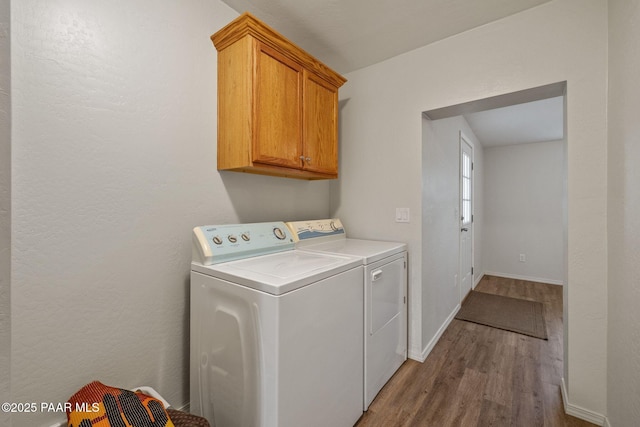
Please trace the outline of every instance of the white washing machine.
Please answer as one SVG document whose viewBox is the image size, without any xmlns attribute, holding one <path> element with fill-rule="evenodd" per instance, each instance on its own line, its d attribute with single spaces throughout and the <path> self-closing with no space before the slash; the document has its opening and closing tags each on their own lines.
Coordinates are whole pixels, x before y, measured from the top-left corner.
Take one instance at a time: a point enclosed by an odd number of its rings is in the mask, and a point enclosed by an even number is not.
<svg viewBox="0 0 640 427">
<path fill-rule="evenodd" d="M 190 389 L 191 411 L 208 419 L 213 427 L 248 427 L 353 426 L 362 414 L 363 350 L 363 314 L 362 263 L 352 257 L 306 252 L 294 250 L 293 237 L 283 222 L 195 227 L 193 231 L 193 257 L 191 274 Z"/>
<path fill-rule="evenodd" d="M 407 245 L 403 243 L 354 239 L 347 238 L 345 229 L 339 219 L 327 219 L 286 223 L 294 236 L 298 250 L 314 253 L 354 256 L 360 259 L 363 266 L 363 280 L 365 301 L 364 312 L 364 394 L 363 409 L 366 411 L 376 395 L 407 358 Z"/>
</svg>

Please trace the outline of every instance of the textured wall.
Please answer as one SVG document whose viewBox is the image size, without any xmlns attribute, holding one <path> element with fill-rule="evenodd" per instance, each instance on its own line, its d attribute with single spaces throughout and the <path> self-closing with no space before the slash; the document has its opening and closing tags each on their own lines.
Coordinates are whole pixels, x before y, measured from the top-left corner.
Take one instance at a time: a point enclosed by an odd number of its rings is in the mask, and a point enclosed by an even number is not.
<svg viewBox="0 0 640 427">
<path fill-rule="evenodd" d="M 491 147 L 485 149 L 485 166 L 484 173 L 486 189 L 485 196 L 485 269 L 488 273 L 558 284 L 563 282 L 563 176 L 564 170 L 563 141 Z M 519 254 L 525 255 L 525 262 L 520 261 Z"/>
<path fill-rule="evenodd" d="M 405 224 L 394 224 L 395 207 L 411 207 L 412 213 L 421 212 L 421 112 L 567 80 L 568 188 L 568 284 L 567 317 L 569 340 L 565 355 L 569 365 L 566 373 L 571 403 L 601 414 L 605 413 L 607 288 L 606 180 L 607 3 L 600 0 L 555 0 L 537 7 L 348 74 L 349 83 L 342 93 L 342 173 L 340 181 L 332 185 L 332 210 L 348 224 L 354 236 L 408 241 L 410 257 L 409 286 L 410 345 L 424 348 L 445 319 L 430 320 L 437 300 L 421 300 L 427 279 L 421 268 L 421 220 Z"/>
<path fill-rule="evenodd" d="M 11 260 L 11 148 L 10 143 L 11 139 L 10 56 L 10 16 L 9 1 L 0 1 L 0 403 L 10 401 L 11 316 L 10 298 Z M 0 425 L 10 425 L 10 414 L 0 411 Z"/>
<path fill-rule="evenodd" d="M 638 121 L 640 114 L 640 87 L 637 82 L 640 71 L 640 50 L 637 45 L 640 38 L 640 0 L 627 1 L 609 0 L 609 78 L 608 195 L 609 267 L 608 382 L 608 407 L 607 416 L 612 427 L 640 425 L 640 262 L 640 192 L 637 187 L 640 182 L 640 171 L 638 167 L 640 160 L 640 125 Z"/>
<path fill-rule="evenodd" d="M 460 225 L 459 198 L 460 178 L 459 174 L 460 152 L 459 134 L 461 130 L 474 147 L 474 162 L 482 157 L 483 148 L 462 116 L 432 121 L 424 119 L 423 123 L 422 174 L 422 264 L 425 285 L 423 289 L 422 301 L 438 301 L 430 306 L 425 314 L 428 318 L 428 325 L 439 325 L 437 320 L 449 317 L 461 302 L 460 272 L 459 253 L 460 247 L 458 238 Z M 474 192 L 474 274 L 482 271 L 482 203 L 477 203 L 482 197 L 482 191 Z M 482 174 L 482 161 L 474 169 L 474 179 Z M 474 190 L 480 189 L 478 181 L 474 180 Z M 423 358 L 423 348 L 416 351 Z M 428 334 L 432 335 L 437 331 L 431 330 Z"/>
<path fill-rule="evenodd" d="M 316 218 L 328 216 L 330 184 L 216 171 L 216 53 L 209 36 L 238 15 L 220 1 L 128 0 L 21 0 L 12 3 L 13 172 L 12 385 L 16 402 L 63 402 L 82 385 L 95 379 L 120 387 L 151 385 L 176 407 L 188 403 L 188 293 L 192 227 L 203 224 Z M 14 417 L 14 426 L 43 425 L 61 415 L 41 413 Z"/>
</svg>

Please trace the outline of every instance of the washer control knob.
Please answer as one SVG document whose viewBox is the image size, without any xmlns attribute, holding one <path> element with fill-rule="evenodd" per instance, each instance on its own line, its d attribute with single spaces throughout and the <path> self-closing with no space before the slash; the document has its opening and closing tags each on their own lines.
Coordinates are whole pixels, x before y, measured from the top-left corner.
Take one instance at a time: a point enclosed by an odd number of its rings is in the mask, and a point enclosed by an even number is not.
<svg viewBox="0 0 640 427">
<path fill-rule="evenodd" d="M 242 232 L 241 237 L 244 241 L 250 241 L 250 235 L 247 233 L 243 233 Z"/>
<path fill-rule="evenodd" d="M 280 240 L 284 240 L 286 237 L 286 235 L 282 229 L 278 227 L 273 228 L 273 232 L 276 238 L 277 238 Z"/>
<path fill-rule="evenodd" d="M 216 245 L 221 245 L 223 243 L 222 239 L 218 236 L 216 236 L 212 239 L 213 241 Z"/>
<path fill-rule="evenodd" d="M 229 235 L 228 238 L 228 240 L 232 243 L 236 243 L 237 241 L 237 237 L 233 235 Z"/>
</svg>

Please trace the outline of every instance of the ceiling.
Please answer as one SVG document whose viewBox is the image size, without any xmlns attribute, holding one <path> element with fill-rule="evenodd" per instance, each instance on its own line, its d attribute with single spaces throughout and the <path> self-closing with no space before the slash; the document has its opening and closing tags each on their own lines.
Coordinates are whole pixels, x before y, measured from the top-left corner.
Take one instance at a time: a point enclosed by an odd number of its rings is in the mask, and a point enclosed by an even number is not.
<svg viewBox="0 0 640 427">
<path fill-rule="evenodd" d="M 343 74 L 371 65 L 420 47 L 542 4 L 551 0 L 327 0 L 221 0 L 239 13 L 248 11 L 336 71 Z"/>
<path fill-rule="evenodd" d="M 545 3 L 551 0 L 306 0 L 221 0 L 239 13 L 248 11 L 336 71 L 343 74 L 363 68 L 412 50 Z M 562 138 L 562 97 L 559 101 L 537 101 L 464 115 L 482 145 L 503 144 L 507 141 L 531 142 Z M 560 125 L 560 137 L 556 138 L 557 134 Z M 554 136 L 547 136 L 555 131 Z"/>
<path fill-rule="evenodd" d="M 468 114 L 463 115 L 476 136 L 484 147 L 508 145 L 539 142 L 554 141 L 563 139 L 564 130 L 563 121 L 563 96 L 552 98 Z"/>
</svg>

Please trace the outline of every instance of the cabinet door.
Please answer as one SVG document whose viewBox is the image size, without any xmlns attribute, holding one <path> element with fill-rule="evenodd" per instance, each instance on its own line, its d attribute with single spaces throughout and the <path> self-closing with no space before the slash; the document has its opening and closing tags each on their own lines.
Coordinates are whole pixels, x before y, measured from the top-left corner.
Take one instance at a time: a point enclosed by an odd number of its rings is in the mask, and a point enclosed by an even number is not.
<svg viewBox="0 0 640 427">
<path fill-rule="evenodd" d="M 252 162 L 296 168 L 301 168 L 302 142 L 301 116 L 302 90 L 302 67 L 270 48 L 258 42 L 256 50 L 256 66 L 254 102 L 254 142 L 252 152 Z"/>
<path fill-rule="evenodd" d="M 304 169 L 327 174 L 338 174 L 338 144 L 337 125 L 338 103 L 338 89 L 322 79 L 310 73 L 305 72 L 304 87 L 304 112 L 303 133 Z"/>
</svg>

